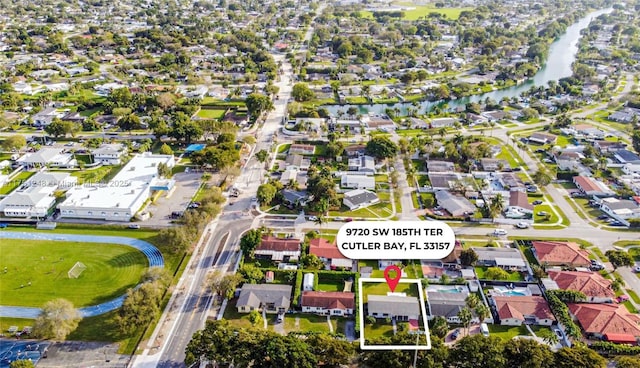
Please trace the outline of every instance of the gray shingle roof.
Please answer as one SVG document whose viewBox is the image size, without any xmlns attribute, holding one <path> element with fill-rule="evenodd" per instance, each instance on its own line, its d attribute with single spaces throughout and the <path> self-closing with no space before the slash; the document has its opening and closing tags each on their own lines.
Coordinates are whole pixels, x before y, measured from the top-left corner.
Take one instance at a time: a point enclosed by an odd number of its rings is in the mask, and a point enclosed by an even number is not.
<svg viewBox="0 0 640 368">
<path fill-rule="evenodd" d="M 388 314 L 394 316 L 420 316 L 420 307 L 418 298 L 412 297 L 377 295 L 368 295 L 368 310 L 369 314 Z"/>
<path fill-rule="evenodd" d="M 236 306 L 246 306 L 258 308 L 263 304 L 269 303 L 273 303 L 276 308 L 283 308 L 288 309 L 290 305 L 290 300 L 292 289 L 291 285 L 263 284 L 244 284 L 241 290 Z"/>
</svg>

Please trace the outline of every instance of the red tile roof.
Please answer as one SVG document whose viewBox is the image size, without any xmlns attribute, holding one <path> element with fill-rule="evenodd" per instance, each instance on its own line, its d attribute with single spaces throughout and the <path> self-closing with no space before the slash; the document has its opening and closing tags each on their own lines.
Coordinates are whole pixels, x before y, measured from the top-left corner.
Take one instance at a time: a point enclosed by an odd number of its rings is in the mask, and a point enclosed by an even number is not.
<svg viewBox="0 0 640 368">
<path fill-rule="evenodd" d="M 346 258 L 338 249 L 336 244 L 330 242 L 325 239 L 321 238 L 315 238 L 310 241 L 309 253 L 317 256 L 322 258 L 331 259 L 344 259 Z"/>
<path fill-rule="evenodd" d="M 607 341 L 619 343 L 630 343 L 634 344 L 637 343 L 637 339 L 633 335 L 627 334 L 606 333 L 604 336 Z"/>
<path fill-rule="evenodd" d="M 599 192 L 602 190 L 591 178 L 583 176 L 576 176 L 572 179 L 574 179 L 574 183 L 580 187 L 585 193 L 594 191 Z"/>
<path fill-rule="evenodd" d="M 526 316 L 535 316 L 539 319 L 544 319 L 555 320 L 555 318 L 544 298 L 540 296 L 494 296 L 493 299 L 496 304 L 496 308 L 500 319 L 516 318 L 514 319 L 524 320 Z"/>
<path fill-rule="evenodd" d="M 300 240 L 295 238 L 285 239 L 269 236 L 267 236 L 262 238 L 261 244 L 255 250 L 272 251 L 298 251 L 300 248 Z"/>
<path fill-rule="evenodd" d="M 302 294 L 302 299 L 301 306 L 318 307 L 326 309 L 354 309 L 355 305 L 355 294 L 352 292 L 333 292 L 311 291 L 304 291 Z"/>
<path fill-rule="evenodd" d="M 588 252 L 581 249 L 579 245 L 573 242 L 545 241 L 533 241 L 532 244 L 536 254 L 537 258 L 540 263 L 557 264 L 563 264 L 575 266 L 589 266 L 591 263 L 588 257 Z"/>
<path fill-rule="evenodd" d="M 615 298 L 615 292 L 611 289 L 612 282 L 606 279 L 598 273 L 594 272 L 572 271 L 559 271 L 549 270 L 548 273 L 549 277 L 556 282 L 561 289 L 579 291 L 583 293 L 587 296 L 596 297 L 606 297 Z"/>
<path fill-rule="evenodd" d="M 577 319 L 585 332 L 599 334 L 626 334 L 636 336 L 640 336 L 640 317 L 629 312 L 623 305 L 615 304 L 590 304 L 584 303 L 576 304 L 572 303 L 568 305 L 570 311 Z"/>
</svg>

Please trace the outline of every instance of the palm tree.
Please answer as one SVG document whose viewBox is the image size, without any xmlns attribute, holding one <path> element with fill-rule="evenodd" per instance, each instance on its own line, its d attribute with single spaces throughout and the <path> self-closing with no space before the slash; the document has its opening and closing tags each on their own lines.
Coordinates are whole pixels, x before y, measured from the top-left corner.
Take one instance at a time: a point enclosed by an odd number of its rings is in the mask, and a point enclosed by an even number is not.
<svg viewBox="0 0 640 368">
<path fill-rule="evenodd" d="M 438 129 L 438 133 L 437 133 L 440 137 L 444 137 L 446 135 L 447 131 L 446 127 L 442 127 Z"/>
<path fill-rule="evenodd" d="M 489 214 L 492 219 L 495 219 L 496 216 L 502 212 L 504 208 L 503 199 L 502 194 L 498 194 L 492 198 L 489 205 Z"/>
<path fill-rule="evenodd" d="M 457 132 L 452 139 L 452 142 L 459 148 L 462 143 L 464 142 L 465 138 L 461 133 Z"/>
<path fill-rule="evenodd" d="M 470 309 L 466 307 L 464 307 L 458 312 L 457 316 L 465 330 L 466 335 L 468 335 L 469 327 L 471 321 L 473 317 L 472 313 Z"/>
<path fill-rule="evenodd" d="M 480 301 L 477 295 L 475 294 L 469 294 L 465 300 L 465 303 L 467 307 L 471 309 L 475 309 L 480 303 Z"/>
<path fill-rule="evenodd" d="M 480 323 L 483 323 L 485 319 L 489 317 L 490 315 L 490 311 L 488 307 L 483 303 L 479 303 L 475 308 L 474 311 L 479 320 Z"/>
<path fill-rule="evenodd" d="M 320 229 L 323 227 L 321 226 L 327 222 L 327 218 L 321 215 L 322 216 L 317 216 L 315 220 L 314 219 L 314 223 L 320 227 Z"/>
</svg>

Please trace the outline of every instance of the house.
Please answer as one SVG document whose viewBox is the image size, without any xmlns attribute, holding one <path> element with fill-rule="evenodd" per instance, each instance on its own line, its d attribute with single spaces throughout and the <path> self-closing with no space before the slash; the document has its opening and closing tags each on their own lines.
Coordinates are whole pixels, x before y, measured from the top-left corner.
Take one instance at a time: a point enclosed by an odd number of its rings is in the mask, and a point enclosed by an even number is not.
<svg viewBox="0 0 640 368">
<path fill-rule="evenodd" d="M 428 175 L 431 186 L 434 190 L 448 190 L 454 187 L 460 180 L 460 178 L 457 173 L 450 172 L 446 173 L 430 172 Z"/>
<path fill-rule="evenodd" d="M 355 308 L 355 294 L 352 292 L 336 292 L 314 291 L 303 291 L 301 302 L 302 312 L 309 313 L 316 313 L 324 315 L 343 316 L 353 315 Z"/>
<path fill-rule="evenodd" d="M 47 126 L 52 122 L 54 118 L 61 118 L 66 114 L 57 112 L 55 108 L 47 107 L 32 116 L 33 125 L 39 127 Z"/>
<path fill-rule="evenodd" d="M 596 272 L 586 271 L 568 271 L 548 270 L 547 273 L 550 279 L 556 283 L 559 289 L 568 290 L 573 290 L 581 292 L 587 296 L 587 301 L 591 303 L 612 303 L 615 298 L 615 293 L 612 288 L 612 282 L 606 279 L 600 274 Z"/>
<path fill-rule="evenodd" d="M 640 118 L 640 110 L 633 108 L 626 108 L 622 110 L 612 113 L 608 117 L 608 119 L 614 121 L 624 123 L 631 123 L 636 119 Z"/>
<path fill-rule="evenodd" d="M 336 244 L 330 242 L 323 238 L 315 238 L 310 240 L 309 245 L 309 254 L 314 254 L 327 265 L 331 269 L 335 269 L 339 267 L 351 269 L 353 266 L 353 260 L 346 258 L 339 250 Z"/>
<path fill-rule="evenodd" d="M 591 177 L 581 176 L 574 176 L 573 179 L 574 184 L 586 195 L 588 196 L 605 197 L 614 196 L 615 192 L 610 189 L 606 184 Z"/>
<path fill-rule="evenodd" d="M 310 166 L 311 162 L 308 158 L 298 154 L 288 154 L 286 160 L 286 168 L 296 170 L 303 171 L 307 171 Z"/>
<path fill-rule="evenodd" d="M 599 153 L 604 153 L 615 152 L 620 150 L 624 150 L 626 148 L 626 144 L 622 142 L 618 142 L 602 140 L 596 140 L 593 144 L 594 148 L 595 148 L 601 152 Z"/>
<path fill-rule="evenodd" d="M 130 221 L 138 212 L 149 198 L 158 191 L 170 191 L 175 184 L 175 180 L 158 177 L 158 165 L 163 164 L 170 168 L 175 167 L 175 159 L 173 155 L 158 155 L 147 152 L 143 154 L 135 155 L 118 173 L 112 180 L 113 185 L 86 184 L 82 186 L 75 186 L 68 191 L 65 200 L 58 206 L 61 218 L 81 218 L 95 220 L 120 221 Z"/>
<path fill-rule="evenodd" d="M 242 287 L 237 301 L 236 306 L 239 313 L 248 313 L 254 310 L 263 311 L 267 313 L 276 313 L 280 314 L 285 313 L 289 308 L 292 289 L 291 285 L 271 284 L 253 284 L 245 283 Z"/>
<path fill-rule="evenodd" d="M 527 193 L 519 190 L 511 190 L 509 197 L 509 205 L 506 211 L 505 216 L 509 218 L 521 218 L 527 215 L 533 214 L 534 209 L 533 205 L 529 203 Z M 511 214 L 511 216 L 508 215 Z"/>
<path fill-rule="evenodd" d="M 417 320 L 420 315 L 420 304 L 418 298 L 405 296 L 395 293 L 392 295 L 368 295 L 367 310 L 369 316 L 373 316 L 375 318 L 393 318 L 397 321 L 406 321 Z"/>
<path fill-rule="evenodd" d="M 588 337 L 593 338 L 602 338 L 609 334 L 622 334 L 635 337 L 640 337 L 640 316 L 630 313 L 624 305 L 616 304 L 568 303 L 570 313 L 575 317 Z"/>
<path fill-rule="evenodd" d="M 344 174 L 341 178 L 341 182 L 340 186 L 343 188 L 354 189 L 362 189 L 375 190 L 375 178 L 372 176 L 358 175 Z"/>
<path fill-rule="evenodd" d="M 453 162 L 444 161 L 440 161 L 430 160 L 431 161 L 427 161 L 427 171 L 430 172 L 452 172 L 455 170 L 455 166 Z"/>
<path fill-rule="evenodd" d="M 533 254 L 541 265 L 580 267 L 589 267 L 591 263 L 588 252 L 580 248 L 579 244 L 572 242 L 550 241 L 532 241 L 532 249 Z"/>
<path fill-rule="evenodd" d="M 500 325 L 517 326 L 524 324 L 532 324 L 537 325 L 550 326 L 555 322 L 555 318 L 551 310 L 543 296 L 499 296 L 493 295 L 489 301 L 495 306 Z"/>
<path fill-rule="evenodd" d="M 408 120 L 410 124 L 409 123 L 409 128 L 412 129 L 425 129 L 429 128 L 429 124 L 425 121 L 421 119 L 413 117 L 409 117 Z"/>
<path fill-rule="evenodd" d="M 378 130 L 388 132 L 394 131 L 396 129 L 396 125 L 392 120 L 385 116 L 375 115 L 366 115 L 361 119 L 365 127 L 365 131 L 369 131 Z"/>
<path fill-rule="evenodd" d="M 470 127 L 481 124 L 487 123 L 489 121 L 486 117 L 472 113 L 467 113 L 466 115 L 466 119 L 468 122 Z"/>
<path fill-rule="evenodd" d="M 274 261 L 286 261 L 299 259 L 300 255 L 300 239 L 290 238 L 285 239 L 272 236 L 264 236 L 262 239 L 260 244 L 255 249 L 254 254 L 259 258 L 265 258 Z"/>
<path fill-rule="evenodd" d="M 296 182 L 298 176 L 299 170 L 295 168 L 288 168 L 281 174 L 280 181 L 281 183 L 286 186 L 292 183 L 292 182 Z"/>
<path fill-rule="evenodd" d="M 348 157 L 357 157 L 363 155 L 364 155 L 366 146 L 364 145 L 352 145 L 345 148 L 345 151 Z"/>
<path fill-rule="evenodd" d="M 552 134 L 539 132 L 536 132 L 529 136 L 527 141 L 543 145 L 548 144 L 553 144 L 557 141 L 557 136 Z"/>
<path fill-rule="evenodd" d="M 640 164 L 635 164 L 627 163 L 622 166 L 621 170 L 627 175 L 635 175 L 640 174 Z"/>
<path fill-rule="evenodd" d="M 58 148 L 45 147 L 35 152 L 25 154 L 17 160 L 18 164 L 27 168 L 48 167 L 73 167 L 77 166 L 77 161 L 74 159 L 72 154 L 64 153 L 64 149 Z"/>
<path fill-rule="evenodd" d="M 630 163 L 633 164 L 640 164 L 640 156 L 639 156 L 635 153 L 625 149 L 621 150 L 620 150 L 613 152 L 614 159 L 615 158 L 619 163 L 624 164 Z"/>
<path fill-rule="evenodd" d="M 503 269 L 511 271 L 511 270 L 523 272 L 527 270 L 527 265 L 520 250 L 513 248 L 474 247 L 471 247 L 478 256 L 476 263 L 477 266 L 492 267 L 499 267 Z"/>
<path fill-rule="evenodd" d="M 349 191 L 344 194 L 343 203 L 348 208 L 352 211 L 360 208 L 364 208 L 377 203 L 380 201 L 376 193 L 363 189 L 358 189 Z"/>
<path fill-rule="evenodd" d="M 431 119 L 430 123 L 430 127 L 433 128 L 449 127 L 454 126 L 454 125 L 457 121 L 458 120 L 454 118 L 450 118 L 444 117 L 446 118 L 437 118 Z"/>
<path fill-rule="evenodd" d="M 55 192 L 61 190 L 66 190 L 73 186 L 77 182 L 77 178 L 72 176 L 68 173 L 60 172 L 48 172 L 44 171 L 35 174 L 30 178 L 26 180 L 16 189 L 0 200 L 0 212 L 4 216 L 9 217 L 32 218 L 41 218 L 47 216 L 56 202 Z"/>
<path fill-rule="evenodd" d="M 459 217 L 466 216 L 475 212 L 476 208 L 472 203 L 465 198 L 461 196 L 457 196 L 447 191 L 441 190 L 434 193 L 438 205 L 446 210 L 451 216 L 455 217 Z"/>
<path fill-rule="evenodd" d="M 315 151 L 315 146 L 313 145 L 301 144 L 291 144 L 291 145 L 288 151 L 288 154 L 312 155 L 313 155 Z"/>
<path fill-rule="evenodd" d="M 506 168 L 510 168 L 510 167 L 509 163 L 505 160 L 501 159 L 487 158 L 482 158 L 480 161 L 481 166 L 484 171 L 494 172 L 495 171 L 500 171 Z"/>
<path fill-rule="evenodd" d="M 617 220 L 621 222 L 627 226 L 629 225 L 629 219 L 634 219 L 640 217 L 640 208 L 636 201 L 632 200 L 611 198 L 603 198 L 600 203 L 600 209 L 607 214 Z"/>
<path fill-rule="evenodd" d="M 99 162 L 105 165 L 119 165 L 122 163 L 122 159 L 127 153 L 127 147 L 123 144 L 103 144 L 98 148 L 92 150 L 93 158 L 95 163 Z"/>
<path fill-rule="evenodd" d="M 376 171 L 375 166 L 375 159 L 370 156 L 363 155 L 358 157 L 348 159 L 348 171 L 357 171 L 364 174 L 369 174 L 373 175 Z"/>
<path fill-rule="evenodd" d="M 309 195 L 306 190 L 300 191 L 293 190 L 289 189 L 285 189 L 281 191 L 284 204 L 289 207 L 305 206 L 309 199 Z"/>
<path fill-rule="evenodd" d="M 469 291 L 466 287 L 458 286 L 454 287 L 456 291 L 446 290 L 430 286 L 427 289 L 427 296 L 428 318 L 430 320 L 438 316 L 446 318 L 449 323 L 459 324 L 460 322 L 458 315 L 461 310 L 466 307 L 466 299 L 469 295 Z M 474 322 L 479 321 L 476 317 Z"/>
<path fill-rule="evenodd" d="M 505 119 L 509 116 L 506 112 L 498 110 L 494 111 L 490 111 L 482 112 L 481 115 L 485 117 L 490 122 L 497 122 Z"/>
</svg>

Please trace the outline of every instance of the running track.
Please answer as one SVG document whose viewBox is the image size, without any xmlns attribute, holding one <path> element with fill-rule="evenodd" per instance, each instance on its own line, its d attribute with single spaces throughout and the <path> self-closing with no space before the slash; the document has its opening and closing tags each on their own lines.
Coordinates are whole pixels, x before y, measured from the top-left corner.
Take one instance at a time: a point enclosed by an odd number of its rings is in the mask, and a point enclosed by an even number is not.
<svg viewBox="0 0 640 368">
<path fill-rule="evenodd" d="M 156 247 L 145 241 L 137 239 L 125 237 L 84 235 L 71 234 L 16 232 L 2 230 L 0 233 L 0 239 L 15 239 L 38 240 L 65 241 L 69 241 L 91 243 L 109 243 L 125 245 L 135 248 L 144 254 L 147 258 L 149 263 L 149 267 L 164 267 L 164 260 L 162 255 Z M 116 309 L 120 307 L 125 299 L 125 294 L 109 301 L 97 305 L 80 308 L 78 310 L 82 317 L 90 317 L 100 315 Z M 32 307 L 0 306 L 0 317 L 21 318 L 36 319 L 42 309 Z"/>
</svg>

